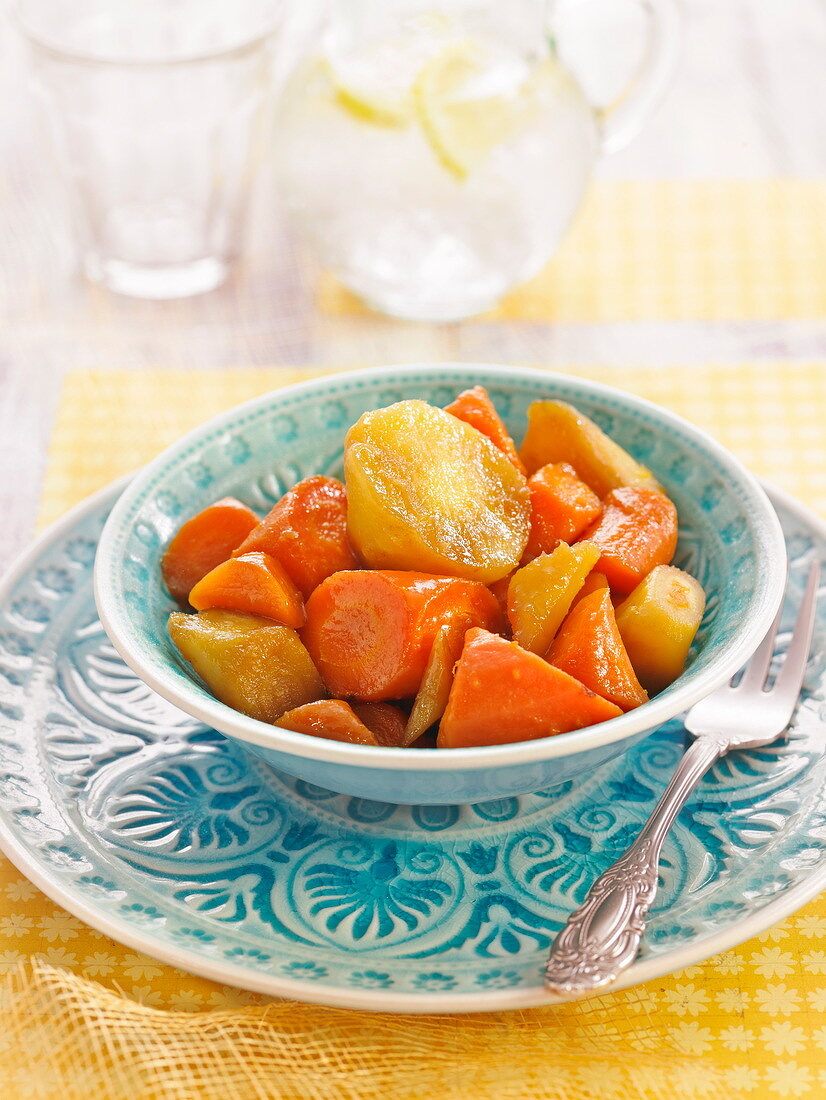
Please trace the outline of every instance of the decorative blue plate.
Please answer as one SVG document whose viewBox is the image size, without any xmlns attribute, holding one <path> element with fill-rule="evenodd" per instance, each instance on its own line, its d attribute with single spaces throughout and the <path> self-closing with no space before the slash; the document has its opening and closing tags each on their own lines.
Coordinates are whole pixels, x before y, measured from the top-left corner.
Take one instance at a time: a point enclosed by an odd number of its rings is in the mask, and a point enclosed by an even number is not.
<svg viewBox="0 0 826 1100">
<path fill-rule="evenodd" d="M 685 733 L 676 720 L 580 781 L 522 796 L 462 806 L 400 806 L 340 795 L 274 771 L 238 744 L 197 723 L 149 690 L 119 659 L 98 622 L 90 584 L 96 541 L 122 483 L 86 502 L 39 540 L 0 585 L 0 845 L 21 870 L 57 902 L 113 938 L 184 969 L 261 992 L 339 1005 L 407 1012 L 522 1008 L 550 1000 L 540 984 L 541 968 L 553 934 L 596 876 L 625 848 L 647 816 L 683 750 Z M 641 957 L 622 979 L 626 985 L 652 978 L 709 956 L 770 926 L 826 886 L 826 600 L 822 600 L 806 688 L 786 742 L 729 756 L 715 767 L 681 815 L 665 846 L 660 890 Z M 790 624 L 810 559 L 826 559 L 826 526 L 785 497 L 772 494 L 784 528 L 792 571 L 785 621 Z"/>
</svg>

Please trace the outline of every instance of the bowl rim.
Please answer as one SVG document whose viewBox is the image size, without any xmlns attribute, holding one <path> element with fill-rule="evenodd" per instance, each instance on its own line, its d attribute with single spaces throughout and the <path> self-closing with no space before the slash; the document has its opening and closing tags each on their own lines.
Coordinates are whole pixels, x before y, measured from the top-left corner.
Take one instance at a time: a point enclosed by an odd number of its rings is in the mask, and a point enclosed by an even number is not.
<svg viewBox="0 0 826 1100">
<path fill-rule="evenodd" d="M 499 766 L 527 765 L 602 747 L 656 728 L 681 713 L 729 679 L 747 660 L 771 625 L 784 594 L 786 578 L 786 547 L 779 519 L 759 481 L 734 456 L 706 432 L 656 403 L 611 385 L 542 368 L 471 362 L 406 363 L 329 373 L 257 396 L 209 419 L 177 440 L 136 472 L 111 511 L 101 534 L 94 565 L 93 590 L 99 617 L 107 635 L 123 660 L 147 685 L 172 704 L 216 730 L 244 742 L 291 756 L 357 768 L 424 771 L 473 770 Z M 695 677 L 693 682 L 606 722 L 561 734 L 525 741 L 412 754 L 409 749 L 348 744 L 299 733 L 246 716 L 216 699 L 201 699 L 149 666 L 132 642 L 131 619 L 121 614 L 108 584 L 118 559 L 116 552 L 119 531 L 133 506 L 155 475 L 191 452 L 204 438 L 233 424 L 236 418 L 283 396 L 297 397 L 320 392 L 343 379 L 400 382 L 399 374 L 412 373 L 437 375 L 449 370 L 472 378 L 481 370 L 490 378 L 558 381 L 571 384 L 596 397 L 617 399 L 655 417 L 665 430 L 671 427 L 688 437 L 715 460 L 726 480 L 734 480 L 762 519 L 762 533 L 769 550 L 761 559 L 761 589 L 744 631 L 726 646 L 718 661 Z"/>
</svg>

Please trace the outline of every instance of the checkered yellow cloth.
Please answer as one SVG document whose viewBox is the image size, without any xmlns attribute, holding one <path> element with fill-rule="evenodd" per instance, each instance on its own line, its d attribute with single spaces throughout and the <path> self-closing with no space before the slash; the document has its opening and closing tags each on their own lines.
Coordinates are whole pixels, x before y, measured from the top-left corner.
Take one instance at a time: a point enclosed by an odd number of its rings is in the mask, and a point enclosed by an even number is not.
<svg viewBox="0 0 826 1100">
<path fill-rule="evenodd" d="M 184 973 L 120 946 L 59 908 L 22 877 L 12 865 L 0 859 L 0 1095 L 6 1100 L 253 1100 L 410 1100 L 425 1096 L 440 1100 L 612 1100 L 817 1097 L 826 1095 L 826 895 L 758 938 L 678 973 L 638 988 L 576 1004 L 498 1015 L 407 1018 L 272 1001 Z M 54 434 L 42 504 L 44 524 L 105 483 L 143 462 L 191 427 L 229 405 L 307 375 L 279 368 L 230 371 L 78 372 L 67 381 Z M 754 469 L 826 515 L 823 426 L 826 421 L 826 367 L 822 364 L 766 363 L 695 367 L 570 368 L 570 372 L 621 386 L 668 406 L 710 431 Z"/>
<path fill-rule="evenodd" d="M 484 318 L 530 321 L 721 320 L 823 318 L 826 314 L 826 180 L 772 178 L 728 180 L 640 180 L 599 182 L 592 187 L 558 253 L 538 276 L 511 293 Z M 362 314 L 367 308 L 328 275 L 319 282 L 318 303 L 321 310 L 332 315 Z"/>
</svg>

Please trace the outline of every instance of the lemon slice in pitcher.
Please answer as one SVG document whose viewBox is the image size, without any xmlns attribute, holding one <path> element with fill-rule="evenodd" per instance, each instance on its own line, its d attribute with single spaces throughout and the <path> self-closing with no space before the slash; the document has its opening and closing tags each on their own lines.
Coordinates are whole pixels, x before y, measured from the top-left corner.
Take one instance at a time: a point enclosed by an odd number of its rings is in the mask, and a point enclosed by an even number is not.
<svg viewBox="0 0 826 1100">
<path fill-rule="evenodd" d="M 332 53 L 325 56 L 321 64 L 333 88 L 339 105 L 361 121 L 384 126 L 405 126 L 413 120 L 415 111 L 412 88 L 418 75 L 431 59 L 445 49 L 445 43 L 456 34 L 454 20 L 437 12 L 411 19 L 404 33 L 379 39 L 358 50 Z"/>
<path fill-rule="evenodd" d="M 463 179 L 486 158 L 493 148 L 511 136 L 530 111 L 533 99 L 528 65 L 515 54 L 470 40 L 465 40 L 449 45 L 425 64 L 413 85 L 413 98 L 420 123 L 439 161 L 457 178 Z"/>
</svg>

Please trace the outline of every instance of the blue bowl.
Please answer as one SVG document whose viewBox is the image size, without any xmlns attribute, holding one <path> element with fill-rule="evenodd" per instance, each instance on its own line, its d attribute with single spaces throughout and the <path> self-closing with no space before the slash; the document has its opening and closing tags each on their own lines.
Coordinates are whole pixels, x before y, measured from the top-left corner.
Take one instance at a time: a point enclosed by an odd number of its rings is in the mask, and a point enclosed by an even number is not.
<svg viewBox="0 0 826 1100">
<path fill-rule="evenodd" d="M 390 803 L 430 804 L 475 802 L 521 794 L 574 779 L 617 755 L 726 681 L 751 654 L 769 627 L 784 592 L 786 561 L 784 538 L 776 515 L 760 485 L 730 454 L 702 432 L 666 410 L 614 388 L 533 369 L 477 364 L 437 364 L 387 367 L 330 376 L 282 389 L 244 404 L 194 430 L 139 472 L 112 511 L 100 541 L 95 568 L 95 596 L 101 620 L 119 654 L 150 687 L 191 715 L 244 744 L 272 766 L 324 788 Z M 363 412 L 411 397 L 445 405 L 463 388 L 484 384 L 515 438 L 522 439 L 528 404 L 537 399 L 561 399 L 574 404 L 652 470 L 675 502 L 680 516 L 680 536 L 675 562 L 700 580 L 707 594 L 707 608 L 685 671 L 669 688 L 636 710 L 598 726 L 528 742 L 454 750 L 389 749 L 346 744 L 289 731 L 246 717 L 213 698 L 169 640 L 166 624 L 174 605 L 161 582 L 160 563 L 163 550 L 183 520 L 218 498 L 232 494 L 263 514 L 293 483 L 311 474 L 341 475 L 344 432 Z"/>
</svg>

